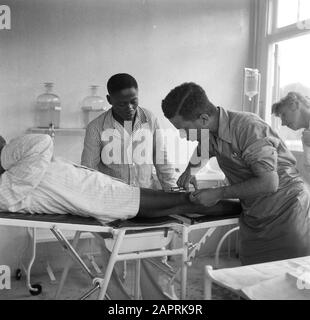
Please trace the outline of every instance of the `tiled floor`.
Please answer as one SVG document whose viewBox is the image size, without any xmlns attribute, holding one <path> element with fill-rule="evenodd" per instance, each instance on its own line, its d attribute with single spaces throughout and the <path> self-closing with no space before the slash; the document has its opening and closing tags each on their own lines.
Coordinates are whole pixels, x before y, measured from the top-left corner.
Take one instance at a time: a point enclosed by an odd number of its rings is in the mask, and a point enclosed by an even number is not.
<svg viewBox="0 0 310 320">
<path fill-rule="evenodd" d="M 54 299 L 55 293 L 59 282 L 51 282 L 46 272 L 41 275 L 32 275 L 32 283 L 40 283 L 42 286 L 42 293 L 37 296 L 32 296 L 28 291 L 25 284 L 25 277 L 18 281 L 12 279 L 11 290 L 0 290 L 0 300 L 16 299 L 29 300 L 45 300 Z M 213 264 L 213 258 L 201 257 L 196 259 L 189 271 L 187 289 L 188 299 L 193 300 L 203 299 L 203 267 L 207 264 Z M 84 294 L 87 290 L 91 288 L 91 283 L 87 275 L 78 268 L 74 268 L 70 272 L 64 289 L 60 298 L 61 299 L 77 299 Z M 238 299 L 238 296 L 226 290 L 214 285 L 213 288 L 213 299 Z M 239 265 L 238 260 L 233 258 L 221 258 L 221 267 L 231 267 Z M 128 263 L 128 277 L 127 281 L 132 281 L 130 280 L 132 266 Z M 59 272 L 55 274 L 57 280 L 61 277 Z M 96 299 L 97 295 L 93 294 L 89 299 Z M 175 263 L 171 262 L 172 266 Z"/>
</svg>

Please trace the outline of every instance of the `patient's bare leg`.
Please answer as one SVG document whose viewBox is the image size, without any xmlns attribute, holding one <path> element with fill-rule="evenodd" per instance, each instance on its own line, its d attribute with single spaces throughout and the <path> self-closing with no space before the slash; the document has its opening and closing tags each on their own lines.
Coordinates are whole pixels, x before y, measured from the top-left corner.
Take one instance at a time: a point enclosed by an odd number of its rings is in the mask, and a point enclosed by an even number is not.
<svg viewBox="0 0 310 320">
<path fill-rule="evenodd" d="M 241 212 L 241 207 L 239 202 L 235 201 L 223 200 L 219 202 L 214 206 L 210 207 L 206 207 L 201 205 L 197 205 L 190 202 L 188 193 L 182 193 L 158 191 L 147 189 L 141 189 L 140 198 L 140 206 L 139 211 L 136 217 L 151 218 L 160 217 L 175 214 L 194 213 L 198 213 L 208 215 L 223 215 L 227 214 L 231 212 Z"/>
<path fill-rule="evenodd" d="M 173 207 L 180 205 L 187 205 L 191 203 L 189 199 L 189 193 L 177 192 L 167 192 L 140 188 L 140 211 L 153 210 L 158 210 L 165 209 Z"/>
</svg>

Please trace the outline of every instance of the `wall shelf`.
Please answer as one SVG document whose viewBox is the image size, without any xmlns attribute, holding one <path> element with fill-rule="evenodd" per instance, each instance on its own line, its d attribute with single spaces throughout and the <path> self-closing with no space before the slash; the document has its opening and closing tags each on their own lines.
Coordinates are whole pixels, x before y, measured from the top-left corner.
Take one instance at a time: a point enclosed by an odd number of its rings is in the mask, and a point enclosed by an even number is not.
<svg viewBox="0 0 310 320">
<path fill-rule="evenodd" d="M 59 135 L 80 136 L 84 136 L 85 134 L 85 129 L 81 128 L 57 128 L 59 129 L 54 129 L 55 135 Z M 50 134 L 50 132 L 51 132 L 49 128 L 30 128 L 26 131 L 29 133 L 46 134 Z"/>
</svg>

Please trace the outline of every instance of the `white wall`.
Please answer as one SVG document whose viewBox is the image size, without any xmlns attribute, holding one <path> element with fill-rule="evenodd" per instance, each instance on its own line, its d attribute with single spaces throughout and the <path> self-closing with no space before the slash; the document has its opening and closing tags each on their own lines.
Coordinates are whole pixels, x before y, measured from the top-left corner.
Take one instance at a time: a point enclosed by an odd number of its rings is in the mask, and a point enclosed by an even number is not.
<svg viewBox="0 0 310 320">
<path fill-rule="evenodd" d="M 61 123 L 62 127 L 82 127 L 80 104 L 83 97 L 88 94 L 87 87 L 92 84 L 101 84 L 100 95 L 105 95 L 105 84 L 111 75 L 118 72 L 128 72 L 135 76 L 140 85 L 140 105 L 152 110 L 161 117 L 160 101 L 175 86 L 185 81 L 194 81 L 202 85 L 211 99 L 216 103 L 232 109 L 241 109 L 242 69 L 248 64 L 250 35 L 250 0 L 65 0 L 6 0 L 12 11 L 12 30 L 0 30 L 0 133 L 8 139 L 23 132 L 34 125 L 34 115 L 35 99 L 42 91 L 42 82 L 51 81 L 55 83 L 55 91 L 61 98 L 63 109 Z M 10 264 L 15 266 L 21 243 L 22 231 L 11 228 L 0 228 L 0 264 Z M 81 139 L 77 139 L 69 144 L 75 143 L 78 151 L 81 147 Z M 58 150 L 66 150 L 63 144 Z"/>
<path fill-rule="evenodd" d="M 108 78 L 116 72 L 127 72 L 132 74 L 139 80 L 141 105 L 153 110 L 157 115 L 161 115 L 160 102 L 171 88 L 185 81 L 195 81 L 204 86 L 211 99 L 217 103 L 232 108 L 240 108 L 241 99 L 242 69 L 247 63 L 249 35 L 249 0 L 104 0 L 25 0 L 6 1 L 12 10 L 12 30 L 0 31 L 1 55 L 1 80 L 0 103 L 2 116 L 0 120 L 1 134 L 11 137 L 33 125 L 34 113 L 34 103 L 36 96 L 42 92 L 42 83 L 46 81 L 55 81 L 55 90 L 61 97 L 63 109 L 62 120 L 62 127 L 78 127 L 81 123 L 80 101 L 88 93 L 87 89 L 90 84 L 98 84 L 102 86 L 100 93 L 105 96 L 105 85 Z"/>
</svg>

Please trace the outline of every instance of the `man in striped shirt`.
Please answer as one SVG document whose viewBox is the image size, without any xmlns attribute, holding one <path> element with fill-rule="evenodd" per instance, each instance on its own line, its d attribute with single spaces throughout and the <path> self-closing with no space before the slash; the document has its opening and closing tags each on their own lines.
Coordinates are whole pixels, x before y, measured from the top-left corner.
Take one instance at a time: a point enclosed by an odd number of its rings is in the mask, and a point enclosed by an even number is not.
<svg viewBox="0 0 310 320">
<path fill-rule="evenodd" d="M 159 125 L 158 121 L 150 111 L 139 106 L 138 101 L 138 86 L 137 82 L 130 74 L 123 73 L 113 75 L 108 81 L 107 86 L 108 93 L 107 99 L 112 108 L 105 112 L 88 124 L 84 141 L 84 147 L 81 161 L 82 165 L 92 168 L 106 174 L 120 179 L 129 185 L 138 187 L 155 189 L 161 186 L 164 190 L 168 190 L 176 185 L 175 168 L 168 162 L 166 149 Z M 146 292 L 161 291 L 157 288 L 151 291 L 151 287 L 157 287 L 158 280 L 149 281 L 148 277 L 144 276 L 145 260 L 142 263 L 142 279 L 141 283 L 147 287 Z M 142 146 L 142 135 L 144 139 L 145 153 L 148 157 L 144 159 L 134 151 Z M 163 155 L 163 162 L 159 163 L 156 159 L 156 157 L 160 151 Z M 160 185 L 154 180 L 153 168 L 155 168 Z M 109 254 L 103 243 L 101 243 L 102 251 L 105 255 Z M 120 281 L 114 272 L 114 279 L 121 285 Z M 150 275 L 155 274 L 151 270 Z M 144 290 L 141 287 L 142 295 Z"/>
<path fill-rule="evenodd" d="M 168 190 L 176 186 L 176 178 L 175 169 L 168 158 L 163 136 L 158 121 L 152 113 L 148 110 L 140 107 L 138 103 L 138 85 L 136 80 L 129 74 L 122 73 L 114 75 L 110 78 L 107 84 L 108 93 L 107 100 L 112 105 L 111 109 L 105 112 L 95 119 L 87 126 L 81 164 L 122 180 L 129 185 L 145 188 L 155 188 L 155 180 L 151 170 L 155 167 L 157 177 L 163 190 Z M 140 153 L 141 147 L 146 148 Z M 143 151 L 146 153 L 142 156 Z"/>
</svg>

